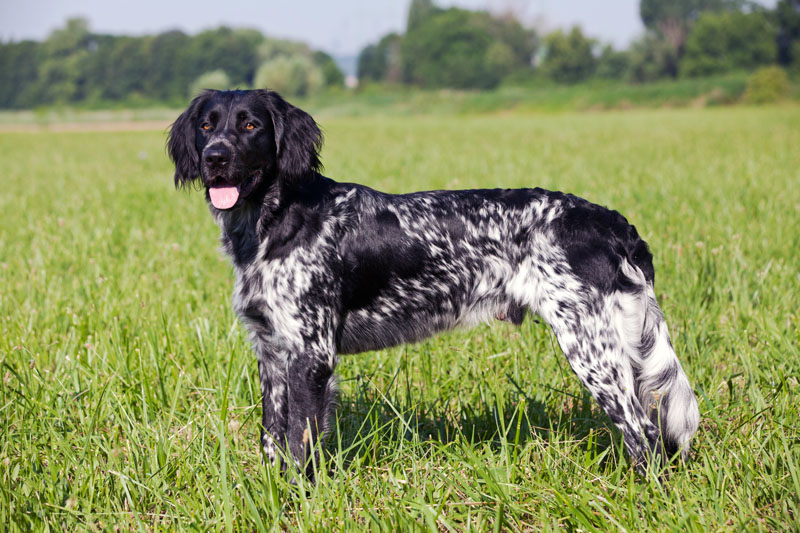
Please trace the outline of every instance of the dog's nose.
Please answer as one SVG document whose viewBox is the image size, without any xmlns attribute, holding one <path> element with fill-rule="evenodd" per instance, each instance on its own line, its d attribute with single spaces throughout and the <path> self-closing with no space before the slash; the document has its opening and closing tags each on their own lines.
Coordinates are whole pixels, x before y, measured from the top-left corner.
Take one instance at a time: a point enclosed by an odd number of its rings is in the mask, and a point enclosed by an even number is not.
<svg viewBox="0 0 800 533">
<path fill-rule="evenodd" d="M 221 147 L 214 147 L 206 150 L 204 154 L 204 161 L 208 164 L 216 166 L 225 166 L 230 160 L 230 153 L 225 147 L 219 146 Z"/>
</svg>

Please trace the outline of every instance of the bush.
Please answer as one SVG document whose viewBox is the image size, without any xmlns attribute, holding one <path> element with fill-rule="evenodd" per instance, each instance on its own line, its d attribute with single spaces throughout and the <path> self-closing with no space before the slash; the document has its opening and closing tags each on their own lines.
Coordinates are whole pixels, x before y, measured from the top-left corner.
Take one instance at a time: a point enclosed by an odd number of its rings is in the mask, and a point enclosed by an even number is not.
<svg viewBox="0 0 800 533">
<path fill-rule="evenodd" d="M 289 56 L 282 55 L 264 63 L 257 70 L 254 82 L 255 88 L 267 88 L 279 92 L 285 96 L 306 96 L 318 91 L 325 85 L 325 78 L 320 68 L 313 63 L 308 57 L 299 55 Z"/>
<path fill-rule="evenodd" d="M 189 91 L 189 97 L 192 98 L 200 93 L 203 89 L 211 89 L 226 90 L 231 88 L 230 79 L 224 70 L 213 70 L 205 73 L 199 76 L 195 81 L 190 84 Z"/>
<path fill-rule="evenodd" d="M 771 66 L 762 68 L 753 73 L 748 79 L 744 96 L 744 100 L 749 103 L 758 104 L 768 103 L 777 101 L 784 97 L 788 94 L 789 86 L 787 74 L 783 69 L 777 66 Z"/>
</svg>

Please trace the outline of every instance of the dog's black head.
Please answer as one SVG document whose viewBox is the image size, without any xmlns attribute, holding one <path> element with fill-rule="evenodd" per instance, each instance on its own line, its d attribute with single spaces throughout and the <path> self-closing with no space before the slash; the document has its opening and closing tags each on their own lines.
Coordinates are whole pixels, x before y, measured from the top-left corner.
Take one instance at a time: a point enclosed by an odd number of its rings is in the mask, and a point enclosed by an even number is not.
<svg viewBox="0 0 800 533">
<path fill-rule="evenodd" d="M 259 197 L 272 183 L 282 187 L 299 187 L 313 177 L 320 169 L 319 151 L 322 143 L 322 135 L 314 120 L 305 112 L 289 104 L 275 92 L 263 90 L 246 91 L 206 91 L 196 97 L 172 125 L 168 142 L 168 151 L 175 165 L 175 187 L 187 186 L 198 181 L 206 188 L 209 201 L 218 209 L 233 209 L 250 200 L 259 201 Z"/>
</svg>

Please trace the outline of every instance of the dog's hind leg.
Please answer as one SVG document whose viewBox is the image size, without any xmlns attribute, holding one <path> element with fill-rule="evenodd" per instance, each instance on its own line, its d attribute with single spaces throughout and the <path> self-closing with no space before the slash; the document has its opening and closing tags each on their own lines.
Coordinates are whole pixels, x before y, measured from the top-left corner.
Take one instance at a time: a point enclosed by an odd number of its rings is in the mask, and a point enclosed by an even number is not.
<svg viewBox="0 0 800 533">
<path fill-rule="evenodd" d="M 539 301 L 538 313 L 552 327 L 561 348 L 574 372 L 617 427 L 622 433 L 625 445 L 634 464 L 641 470 L 659 454 L 659 431 L 646 414 L 636 394 L 634 371 L 614 320 L 617 304 L 611 296 L 602 294 L 592 287 L 581 287 L 570 290 L 555 290 L 544 293 Z"/>
<path fill-rule="evenodd" d="M 634 298 L 622 299 L 620 307 L 624 317 L 622 321 L 635 324 L 633 332 L 625 331 L 624 335 L 630 337 L 630 352 L 635 374 L 636 392 L 651 421 L 660 429 L 664 450 L 669 457 L 679 452 L 684 460 L 688 457 L 691 440 L 699 426 L 699 413 L 697 400 L 672 346 L 666 323 L 656 301 L 652 283 L 647 283 L 643 291 Z M 638 335 L 636 330 L 640 323 L 641 327 Z"/>
</svg>

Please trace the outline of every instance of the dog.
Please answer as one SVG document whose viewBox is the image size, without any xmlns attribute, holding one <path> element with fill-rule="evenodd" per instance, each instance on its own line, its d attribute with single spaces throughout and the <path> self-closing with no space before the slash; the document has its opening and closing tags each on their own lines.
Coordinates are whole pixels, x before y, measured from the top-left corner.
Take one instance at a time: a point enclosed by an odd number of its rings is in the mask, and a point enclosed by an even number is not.
<svg viewBox="0 0 800 533">
<path fill-rule="evenodd" d="M 643 469 L 678 455 L 685 459 L 700 419 L 696 398 L 672 347 L 667 326 L 654 294 L 654 270 L 649 247 L 621 214 L 572 195 L 537 188 L 414 192 L 394 196 L 361 185 L 335 182 L 321 174 L 322 133 L 312 117 L 269 90 L 201 92 L 171 126 L 166 147 L 175 166 L 175 187 L 202 186 L 213 217 L 221 230 L 222 246 L 233 262 L 235 273 L 233 307 L 247 330 L 257 358 L 262 398 L 261 444 L 266 459 L 286 466 L 286 457 L 313 479 L 315 445 L 330 427 L 337 389 L 334 372 L 339 355 L 385 348 L 422 339 L 441 331 L 497 318 L 520 324 L 528 312 L 537 314 L 551 327 L 573 371 L 618 428 L 633 464 Z"/>
</svg>

